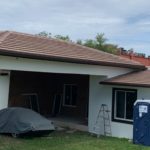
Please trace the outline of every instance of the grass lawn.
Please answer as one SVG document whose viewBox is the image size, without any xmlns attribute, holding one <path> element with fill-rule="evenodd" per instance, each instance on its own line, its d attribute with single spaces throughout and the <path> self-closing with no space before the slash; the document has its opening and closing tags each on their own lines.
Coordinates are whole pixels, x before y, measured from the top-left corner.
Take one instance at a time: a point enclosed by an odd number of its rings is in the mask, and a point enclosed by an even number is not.
<svg viewBox="0 0 150 150">
<path fill-rule="evenodd" d="M 53 132 L 48 137 L 20 138 L 16 139 L 9 136 L 0 136 L 0 150 L 150 150 L 150 147 L 147 147 L 135 145 L 131 143 L 126 139 L 122 139 L 107 137 L 102 137 L 98 138 L 94 137 L 87 133 L 77 132 L 73 133 L 59 132 Z"/>
</svg>

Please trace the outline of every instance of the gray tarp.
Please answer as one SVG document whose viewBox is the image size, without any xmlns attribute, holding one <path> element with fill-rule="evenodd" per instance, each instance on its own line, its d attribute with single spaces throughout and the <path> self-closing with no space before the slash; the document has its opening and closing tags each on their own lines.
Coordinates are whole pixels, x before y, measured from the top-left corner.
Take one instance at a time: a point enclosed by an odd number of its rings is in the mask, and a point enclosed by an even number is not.
<svg viewBox="0 0 150 150">
<path fill-rule="evenodd" d="M 44 131 L 55 130 L 53 123 L 49 120 L 45 118 L 39 114 L 29 109 L 17 107 L 9 107 L 11 108 L 7 108 L 0 110 L 0 133 L 12 133 L 17 134 L 26 133 L 30 131 Z"/>
</svg>

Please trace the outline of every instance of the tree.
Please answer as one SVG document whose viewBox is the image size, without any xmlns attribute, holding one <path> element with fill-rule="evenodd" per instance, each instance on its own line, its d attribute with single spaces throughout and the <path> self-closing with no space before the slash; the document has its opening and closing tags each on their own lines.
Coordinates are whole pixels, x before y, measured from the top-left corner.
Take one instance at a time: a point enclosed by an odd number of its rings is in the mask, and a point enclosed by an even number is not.
<svg viewBox="0 0 150 150">
<path fill-rule="evenodd" d="M 83 45 L 83 43 L 81 39 L 78 39 L 76 42 L 76 44 Z"/>
<path fill-rule="evenodd" d="M 54 38 L 59 39 L 66 41 L 71 41 L 68 35 L 66 36 L 59 35 L 55 35 Z"/>
<path fill-rule="evenodd" d="M 114 54 L 118 54 L 119 49 L 117 45 L 111 44 L 104 44 L 102 48 L 102 52 L 103 51 Z"/>
<path fill-rule="evenodd" d="M 107 37 L 106 39 L 104 33 L 99 33 L 101 34 L 98 33 L 95 38 L 97 43 L 97 46 L 100 47 L 104 45 L 106 43 L 107 39 Z"/>
<path fill-rule="evenodd" d="M 36 35 L 43 37 L 52 38 L 50 37 L 54 38 L 59 39 L 66 41 L 71 41 L 68 35 L 64 36 L 63 35 L 59 35 L 51 36 L 53 35 L 49 32 L 43 31 L 39 33 Z"/>
<path fill-rule="evenodd" d="M 104 36 L 104 33 L 99 33 L 101 34 L 97 34 L 95 38 L 96 39 L 89 39 L 85 40 L 84 44 L 83 45 L 88 47 L 95 48 L 101 50 L 103 49 L 103 47 L 105 44 L 107 40 Z"/>
<path fill-rule="evenodd" d="M 98 33 L 95 38 L 96 39 L 89 39 L 85 40 L 85 41 L 82 45 L 92 48 L 100 50 L 106 52 L 114 54 L 117 54 L 118 52 L 118 46 L 113 44 L 106 43 L 107 39 L 107 37 L 106 39 L 104 33 L 100 33 L 100 34 Z"/>
<path fill-rule="evenodd" d="M 97 47 L 97 45 L 96 41 L 91 39 L 87 39 L 83 45 L 88 47 L 95 48 Z"/>
<path fill-rule="evenodd" d="M 36 35 L 43 37 L 47 37 L 50 38 L 51 37 L 51 33 L 44 31 L 41 32 Z"/>
<path fill-rule="evenodd" d="M 114 54 L 118 54 L 118 46 L 113 44 L 107 43 L 105 42 L 107 42 L 107 38 L 105 38 L 105 34 L 103 33 L 98 33 L 95 37 L 94 39 L 87 39 L 84 41 L 80 40 L 80 39 L 76 41 L 76 45 L 77 44 L 85 46 L 96 49 L 106 52 Z M 37 34 L 38 36 L 51 38 L 51 37 L 56 39 L 60 39 L 66 41 L 72 42 L 69 36 L 68 35 L 64 36 L 62 35 L 58 35 L 52 36 L 52 34 L 48 32 L 44 31 L 40 32 L 39 34 Z"/>
</svg>

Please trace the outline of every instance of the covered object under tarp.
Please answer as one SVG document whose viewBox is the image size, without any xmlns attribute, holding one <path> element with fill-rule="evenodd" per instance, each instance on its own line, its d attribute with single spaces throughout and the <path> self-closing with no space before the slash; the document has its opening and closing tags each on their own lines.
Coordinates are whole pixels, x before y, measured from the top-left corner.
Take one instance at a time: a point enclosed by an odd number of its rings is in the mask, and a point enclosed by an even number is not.
<svg viewBox="0 0 150 150">
<path fill-rule="evenodd" d="M 4 133 L 19 134 L 27 133 L 31 131 L 31 132 L 35 132 L 39 131 L 42 132 L 47 131 L 51 131 L 55 130 L 53 123 L 49 120 L 45 118 L 39 114 L 29 109 L 16 107 L 9 107 L 11 108 L 7 108 L 0 110 L 0 133 Z"/>
</svg>

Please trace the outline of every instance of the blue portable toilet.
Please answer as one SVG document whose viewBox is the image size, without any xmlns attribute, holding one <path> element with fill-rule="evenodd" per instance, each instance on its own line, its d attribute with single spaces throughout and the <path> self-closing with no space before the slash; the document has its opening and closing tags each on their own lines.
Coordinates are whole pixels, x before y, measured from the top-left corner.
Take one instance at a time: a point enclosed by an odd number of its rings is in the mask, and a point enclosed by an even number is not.
<svg viewBox="0 0 150 150">
<path fill-rule="evenodd" d="M 140 144 L 150 146 L 150 100 L 137 100 L 134 104 L 133 121 L 134 121 L 133 124 L 133 142 L 136 144 Z"/>
</svg>

